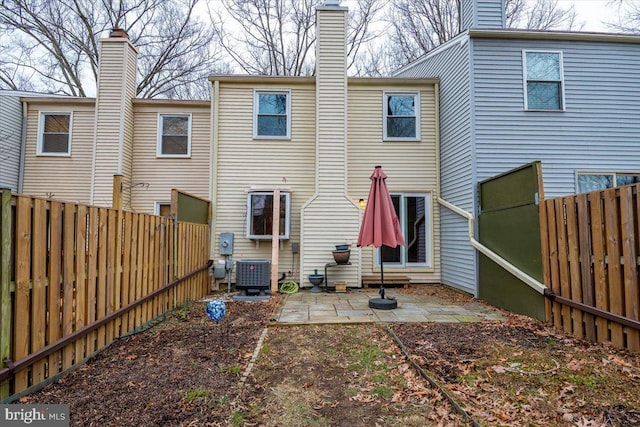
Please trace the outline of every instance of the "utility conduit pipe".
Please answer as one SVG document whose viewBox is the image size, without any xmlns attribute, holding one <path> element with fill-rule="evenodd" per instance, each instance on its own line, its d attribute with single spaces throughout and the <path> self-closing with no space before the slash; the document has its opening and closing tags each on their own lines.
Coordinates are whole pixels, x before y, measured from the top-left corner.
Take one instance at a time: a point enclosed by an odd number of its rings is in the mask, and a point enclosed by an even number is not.
<svg viewBox="0 0 640 427">
<path fill-rule="evenodd" d="M 518 268 L 479 242 L 475 237 L 474 219 L 472 215 L 466 211 L 437 196 L 437 199 L 439 204 L 468 220 L 468 231 L 470 243 L 473 247 L 523 282 L 539 293 L 546 296 L 545 290 L 547 290 L 546 284 L 545 285 Z"/>
</svg>

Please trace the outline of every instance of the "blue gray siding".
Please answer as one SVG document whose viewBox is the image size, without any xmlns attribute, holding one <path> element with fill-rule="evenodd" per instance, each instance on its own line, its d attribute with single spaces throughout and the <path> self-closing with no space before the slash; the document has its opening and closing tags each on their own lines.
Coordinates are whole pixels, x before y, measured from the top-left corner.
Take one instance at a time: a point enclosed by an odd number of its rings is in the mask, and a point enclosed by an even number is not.
<svg viewBox="0 0 640 427">
<path fill-rule="evenodd" d="M 17 94 L 5 93 L 0 93 L 0 188 L 8 188 L 15 192 L 19 191 L 18 190 L 19 169 L 21 146 L 22 124 L 22 104 Z"/>
<path fill-rule="evenodd" d="M 461 15 L 462 31 L 472 28 L 477 29 L 501 29 L 505 27 L 504 0 L 461 0 Z"/>
<path fill-rule="evenodd" d="M 415 64 L 402 70 L 399 76 L 406 77 L 437 77 L 441 78 L 440 91 L 440 153 L 441 197 L 471 213 L 474 211 L 472 186 L 473 180 L 472 169 L 473 165 L 470 99 L 469 55 L 467 35 L 463 34 L 443 47 L 437 49 Z M 445 208 L 441 208 L 441 255 L 442 283 L 458 288 L 471 293 L 476 293 L 476 254 L 469 242 L 467 221 Z"/>
<path fill-rule="evenodd" d="M 482 180 L 533 160 L 541 160 L 544 175 L 545 197 L 549 198 L 576 192 L 575 179 L 577 171 L 599 171 L 640 172 L 640 67 L 640 44 L 576 41 L 472 39 L 474 56 L 474 97 L 477 180 Z M 566 112 L 537 112 L 524 110 L 524 91 L 522 65 L 522 50 L 550 50 L 563 52 L 565 98 Z"/>
</svg>

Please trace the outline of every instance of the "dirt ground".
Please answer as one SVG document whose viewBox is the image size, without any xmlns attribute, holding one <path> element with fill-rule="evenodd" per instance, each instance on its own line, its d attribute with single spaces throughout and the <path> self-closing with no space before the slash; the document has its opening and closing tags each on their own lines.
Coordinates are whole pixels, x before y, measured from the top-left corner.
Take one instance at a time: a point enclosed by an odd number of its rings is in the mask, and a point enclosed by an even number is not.
<svg viewBox="0 0 640 427">
<path fill-rule="evenodd" d="M 394 324 L 389 327 L 411 354 L 408 360 L 384 325 L 269 326 L 280 297 L 264 302 L 227 302 L 227 314 L 219 326 L 207 319 L 203 302 L 195 302 L 167 316 L 166 320 L 140 333 L 118 340 L 87 364 L 40 391 L 20 399 L 20 403 L 70 403 L 73 426 L 411 426 L 463 426 L 471 423 L 450 404 L 445 395 L 416 369 L 412 361 L 481 426 L 640 426 L 640 356 L 572 338 L 530 319 L 506 314 L 507 321 L 466 324 Z M 469 298 L 438 286 L 405 290 L 433 294 L 461 303 Z"/>
</svg>

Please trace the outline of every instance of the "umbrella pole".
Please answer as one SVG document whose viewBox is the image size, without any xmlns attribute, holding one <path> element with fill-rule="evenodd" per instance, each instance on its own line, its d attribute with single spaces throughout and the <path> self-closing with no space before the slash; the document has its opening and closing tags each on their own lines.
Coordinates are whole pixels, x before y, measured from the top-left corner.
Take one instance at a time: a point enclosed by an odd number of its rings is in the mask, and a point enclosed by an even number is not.
<svg viewBox="0 0 640 427">
<path fill-rule="evenodd" d="M 379 291 L 379 292 L 381 299 L 385 299 L 384 280 L 383 257 L 382 256 L 382 245 L 379 249 L 380 264 L 381 278 L 381 285 Z"/>
</svg>

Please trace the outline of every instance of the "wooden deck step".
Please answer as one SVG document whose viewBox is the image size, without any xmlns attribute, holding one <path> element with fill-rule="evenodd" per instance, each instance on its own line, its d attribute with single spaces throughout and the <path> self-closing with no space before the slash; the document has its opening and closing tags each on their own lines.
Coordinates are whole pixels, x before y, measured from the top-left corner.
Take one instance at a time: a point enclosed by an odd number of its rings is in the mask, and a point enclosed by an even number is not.
<svg viewBox="0 0 640 427">
<path fill-rule="evenodd" d="M 407 288 L 409 287 L 410 279 L 408 276 L 396 275 L 385 275 L 384 282 L 385 287 L 400 287 Z M 379 287 L 381 283 L 380 275 L 362 275 L 362 283 L 363 287 Z"/>
</svg>

